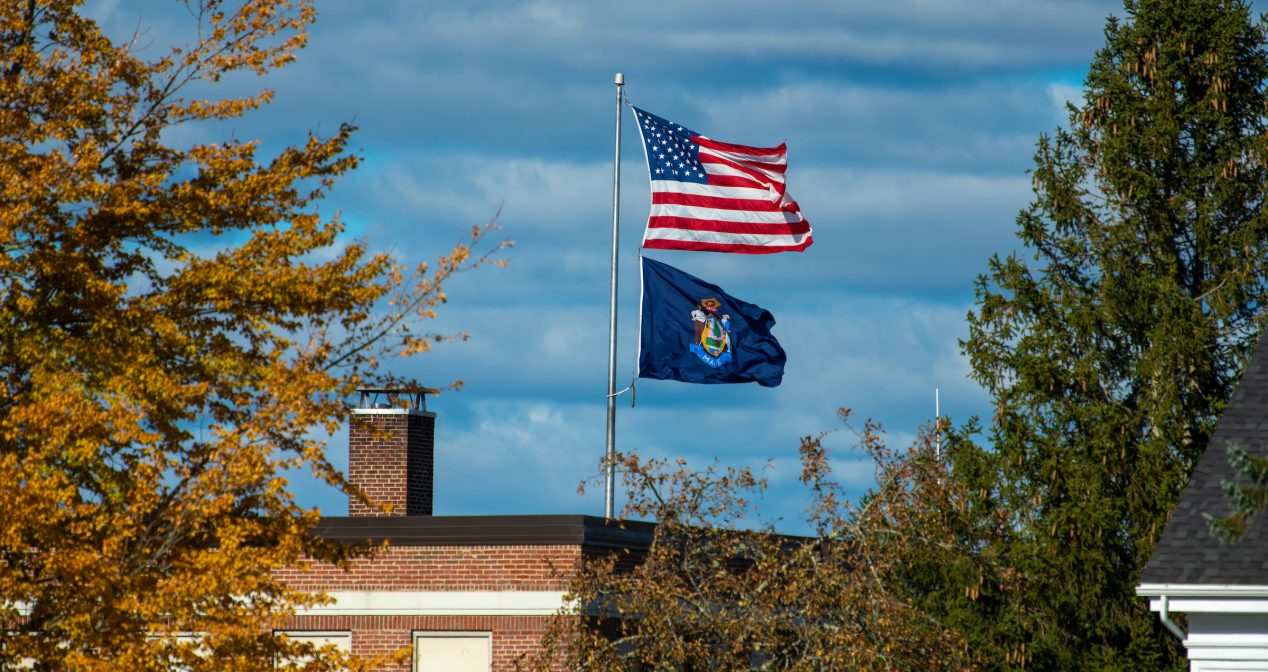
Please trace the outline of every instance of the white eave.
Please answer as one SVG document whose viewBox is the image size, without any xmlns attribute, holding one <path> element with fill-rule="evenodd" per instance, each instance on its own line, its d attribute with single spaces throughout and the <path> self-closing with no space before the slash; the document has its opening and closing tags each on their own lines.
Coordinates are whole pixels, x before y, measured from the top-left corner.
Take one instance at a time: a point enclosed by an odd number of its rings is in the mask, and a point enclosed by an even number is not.
<svg viewBox="0 0 1268 672">
<path fill-rule="evenodd" d="M 1268 585 L 1164 584 L 1141 584 L 1136 589 L 1137 596 L 1150 598 L 1150 609 L 1159 613 L 1164 610 L 1192 613 L 1240 613 L 1245 614 L 1268 613 Z"/>
</svg>

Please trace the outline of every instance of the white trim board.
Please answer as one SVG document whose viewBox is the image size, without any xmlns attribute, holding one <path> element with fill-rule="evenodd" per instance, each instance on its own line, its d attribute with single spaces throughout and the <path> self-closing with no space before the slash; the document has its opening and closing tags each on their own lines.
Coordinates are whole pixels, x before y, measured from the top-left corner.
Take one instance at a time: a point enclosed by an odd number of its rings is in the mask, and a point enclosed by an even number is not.
<svg viewBox="0 0 1268 672">
<path fill-rule="evenodd" d="M 297 616 L 357 616 L 361 615 L 412 616 L 455 615 L 520 616 L 553 615 L 565 606 L 564 591 L 327 591 L 327 595 L 335 601 L 330 604 L 314 606 L 296 611 Z"/>
<path fill-rule="evenodd" d="M 1228 598 L 1181 598 L 1169 598 L 1168 608 L 1169 612 L 1225 614 L 1268 614 L 1268 599 Z M 1151 611 L 1162 612 L 1162 598 L 1154 598 L 1149 601 Z"/>
<path fill-rule="evenodd" d="M 1164 595 L 1172 598 L 1179 597 L 1241 598 L 1268 598 L 1268 585 L 1195 584 L 1142 584 L 1136 587 L 1136 595 L 1143 597 L 1160 597 Z"/>
<path fill-rule="evenodd" d="M 1167 612 L 1249 614 L 1268 614 L 1268 586 L 1253 585 L 1149 584 L 1142 584 L 1136 588 L 1137 595 L 1149 598 L 1150 609 L 1155 612 L 1162 612 L 1163 600 L 1167 600 Z"/>
</svg>

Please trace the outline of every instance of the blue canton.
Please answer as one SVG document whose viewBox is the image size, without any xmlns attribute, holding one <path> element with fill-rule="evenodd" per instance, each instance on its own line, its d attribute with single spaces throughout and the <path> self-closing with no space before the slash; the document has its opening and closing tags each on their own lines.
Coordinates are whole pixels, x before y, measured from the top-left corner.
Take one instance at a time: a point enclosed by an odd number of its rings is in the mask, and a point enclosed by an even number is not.
<svg viewBox="0 0 1268 672">
<path fill-rule="evenodd" d="M 690 140 L 691 136 L 698 135 L 689 129 L 639 109 L 633 108 L 639 123 L 642 137 L 644 141 L 651 180 L 672 180 L 708 184 L 708 178 L 705 170 L 699 159 L 699 146 Z"/>
</svg>

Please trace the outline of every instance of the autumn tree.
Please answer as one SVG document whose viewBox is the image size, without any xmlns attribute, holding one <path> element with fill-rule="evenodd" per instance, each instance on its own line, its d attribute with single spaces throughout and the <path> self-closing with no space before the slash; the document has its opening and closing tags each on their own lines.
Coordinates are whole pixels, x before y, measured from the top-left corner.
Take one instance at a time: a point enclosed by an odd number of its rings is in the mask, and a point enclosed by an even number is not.
<svg viewBox="0 0 1268 672">
<path fill-rule="evenodd" d="M 1017 237 L 1024 251 L 992 259 L 979 282 L 964 349 L 975 379 L 987 389 L 997 406 L 988 444 L 950 454 L 988 467 L 959 478 L 1010 513 L 1017 534 L 999 549 L 1013 570 L 1031 579 L 1018 599 L 976 619 L 985 626 L 975 641 L 1027 642 L 1025 669 L 1183 669 L 1183 651 L 1133 590 L 1262 328 L 1259 319 L 1268 288 L 1268 128 L 1265 124 L 1268 72 L 1265 26 L 1241 0 L 1126 0 L 1124 18 L 1107 21 L 1106 41 L 1089 68 L 1081 101 L 1069 107 L 1069 125 L 1039 139 L 1033 170 L 1034 201 L 1017 217 Z M 940 613 L 954 615 L 979 605 L 944 605 Z"/>
<path fill-rule="evenodd" d="M 922 609 L 916 597 L 934 590 L 955 594 L 956 599 L 975 600 L 988 588 L 994 595 L 1018 590 L 1022 577 L 1008 573 L 982 539 L 999 536 L 1007 520 L 972 503 L 972 497 L 947 475 L 930 431 L 905 452 L 887 448 L 876 425 L 867 422 L 856 432 L 857 446 L 875 459 L 877 485 L 861 500 L 851 503 L 832 479 L 823 436 L 803 438 L 800 448 L 803 482 L 812 503 L 806 518 L 812 536 L 782 536 L 769 526 L 754 527 L 757 500 L 766 485 L 759 472 L 716 464 L 697 470 L 682 460 L 644 459 L 634 453 L 617 457 L 628 496 L 624 517 L 657 520 L 653 540 L 646 550 L 618 552 L 584 561 L 570 578 L 569 597 L 577 610 L 566 611 L 545 635 L 542 653 L 519 662 L 523 670 L 561 669 L 610 671 L 645 670 L 970 670 L 982 663 L 983 654 L 969 649 L 961 633 Z"/>
<path fill-rule="evenodd" d="M 343 400 L 358 386 L 413 385 L 411 380 L 385 380 L 382 358 L 423 352 L 434 339 L 416 328 L 445 297 L 442 285 L 452 274 L 483 262 L 465 242 L 431 266 L 409 267 L 341 237 L 342 225 L 316 207 L 334 179 L 355 167 L 348 126 L 267 154 L 256 141 L 181 144 L 175 128 L 239 118 L 270 101 L 270 91 L 216 98 L 216 83 L 229 76 L 263 75 L 292 61 L 315 14 L 310 0 L 191 0 L 178 9 L 191 17 L 188 41 L 166 48 L 150 33 L 117 40 L 88 18 L 75 0 L 5 0 L 0 3 L 0 445 L 0 668 L 31 660 L 38 670 L 273 669 L 275 656 L 308 655 L 308 669 L 326 669 L 349 662 L 281 642 L 269 631 L 278 619 L 314 599 L 277 583 L 270 572 L 306 557 L 340 562 L 348 552 L 308 536 L 318 512 L 299 508 L 288 490 L 283 470 L 305 466 L 334 485 L 347 485 L 323 454 L 321 431 L 333 431 L 345 415 Z"/>
</svg>

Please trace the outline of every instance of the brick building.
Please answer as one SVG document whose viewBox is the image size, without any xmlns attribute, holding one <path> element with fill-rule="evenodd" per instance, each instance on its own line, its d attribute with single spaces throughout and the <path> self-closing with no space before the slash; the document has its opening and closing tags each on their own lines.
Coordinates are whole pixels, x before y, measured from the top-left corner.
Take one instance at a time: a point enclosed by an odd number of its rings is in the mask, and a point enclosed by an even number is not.
<svg viewBox="0 0 1268 672">
<path fill-rule="evenodd" d="M 297 615 L 287 625 L 288 636 L 346 647 L 356 654 L 375 655 L 410 647 L 413 661 L 398 670 L 462 672 L 512 670 L 517 656 L 535 648 L 551 617 L 564 605 L 565 575 L 581 557 L 619 548 L 645 549 L 651 540 L 652 525 L 628 522 L 621 528 L 598 517 L 574 515 L 432 516 L 435 415 L 424 409 L 421 396 L 412 396 L 405 407 L 376 403 L 387 391 L 366 390 L 350 419 L 348 477 L 374 500 L 393 506 L 387 515 L 351 498 L 348 517 L 325 517 L 316 532 L 325 538 L 350 542 L 387 541 L 389 546 L 372 557 L 356 561 L 348 572 L 328 566 L 283 571 L 282 577 L 298 589 L 326 592 L 334 601 Z"/>
</svg>

